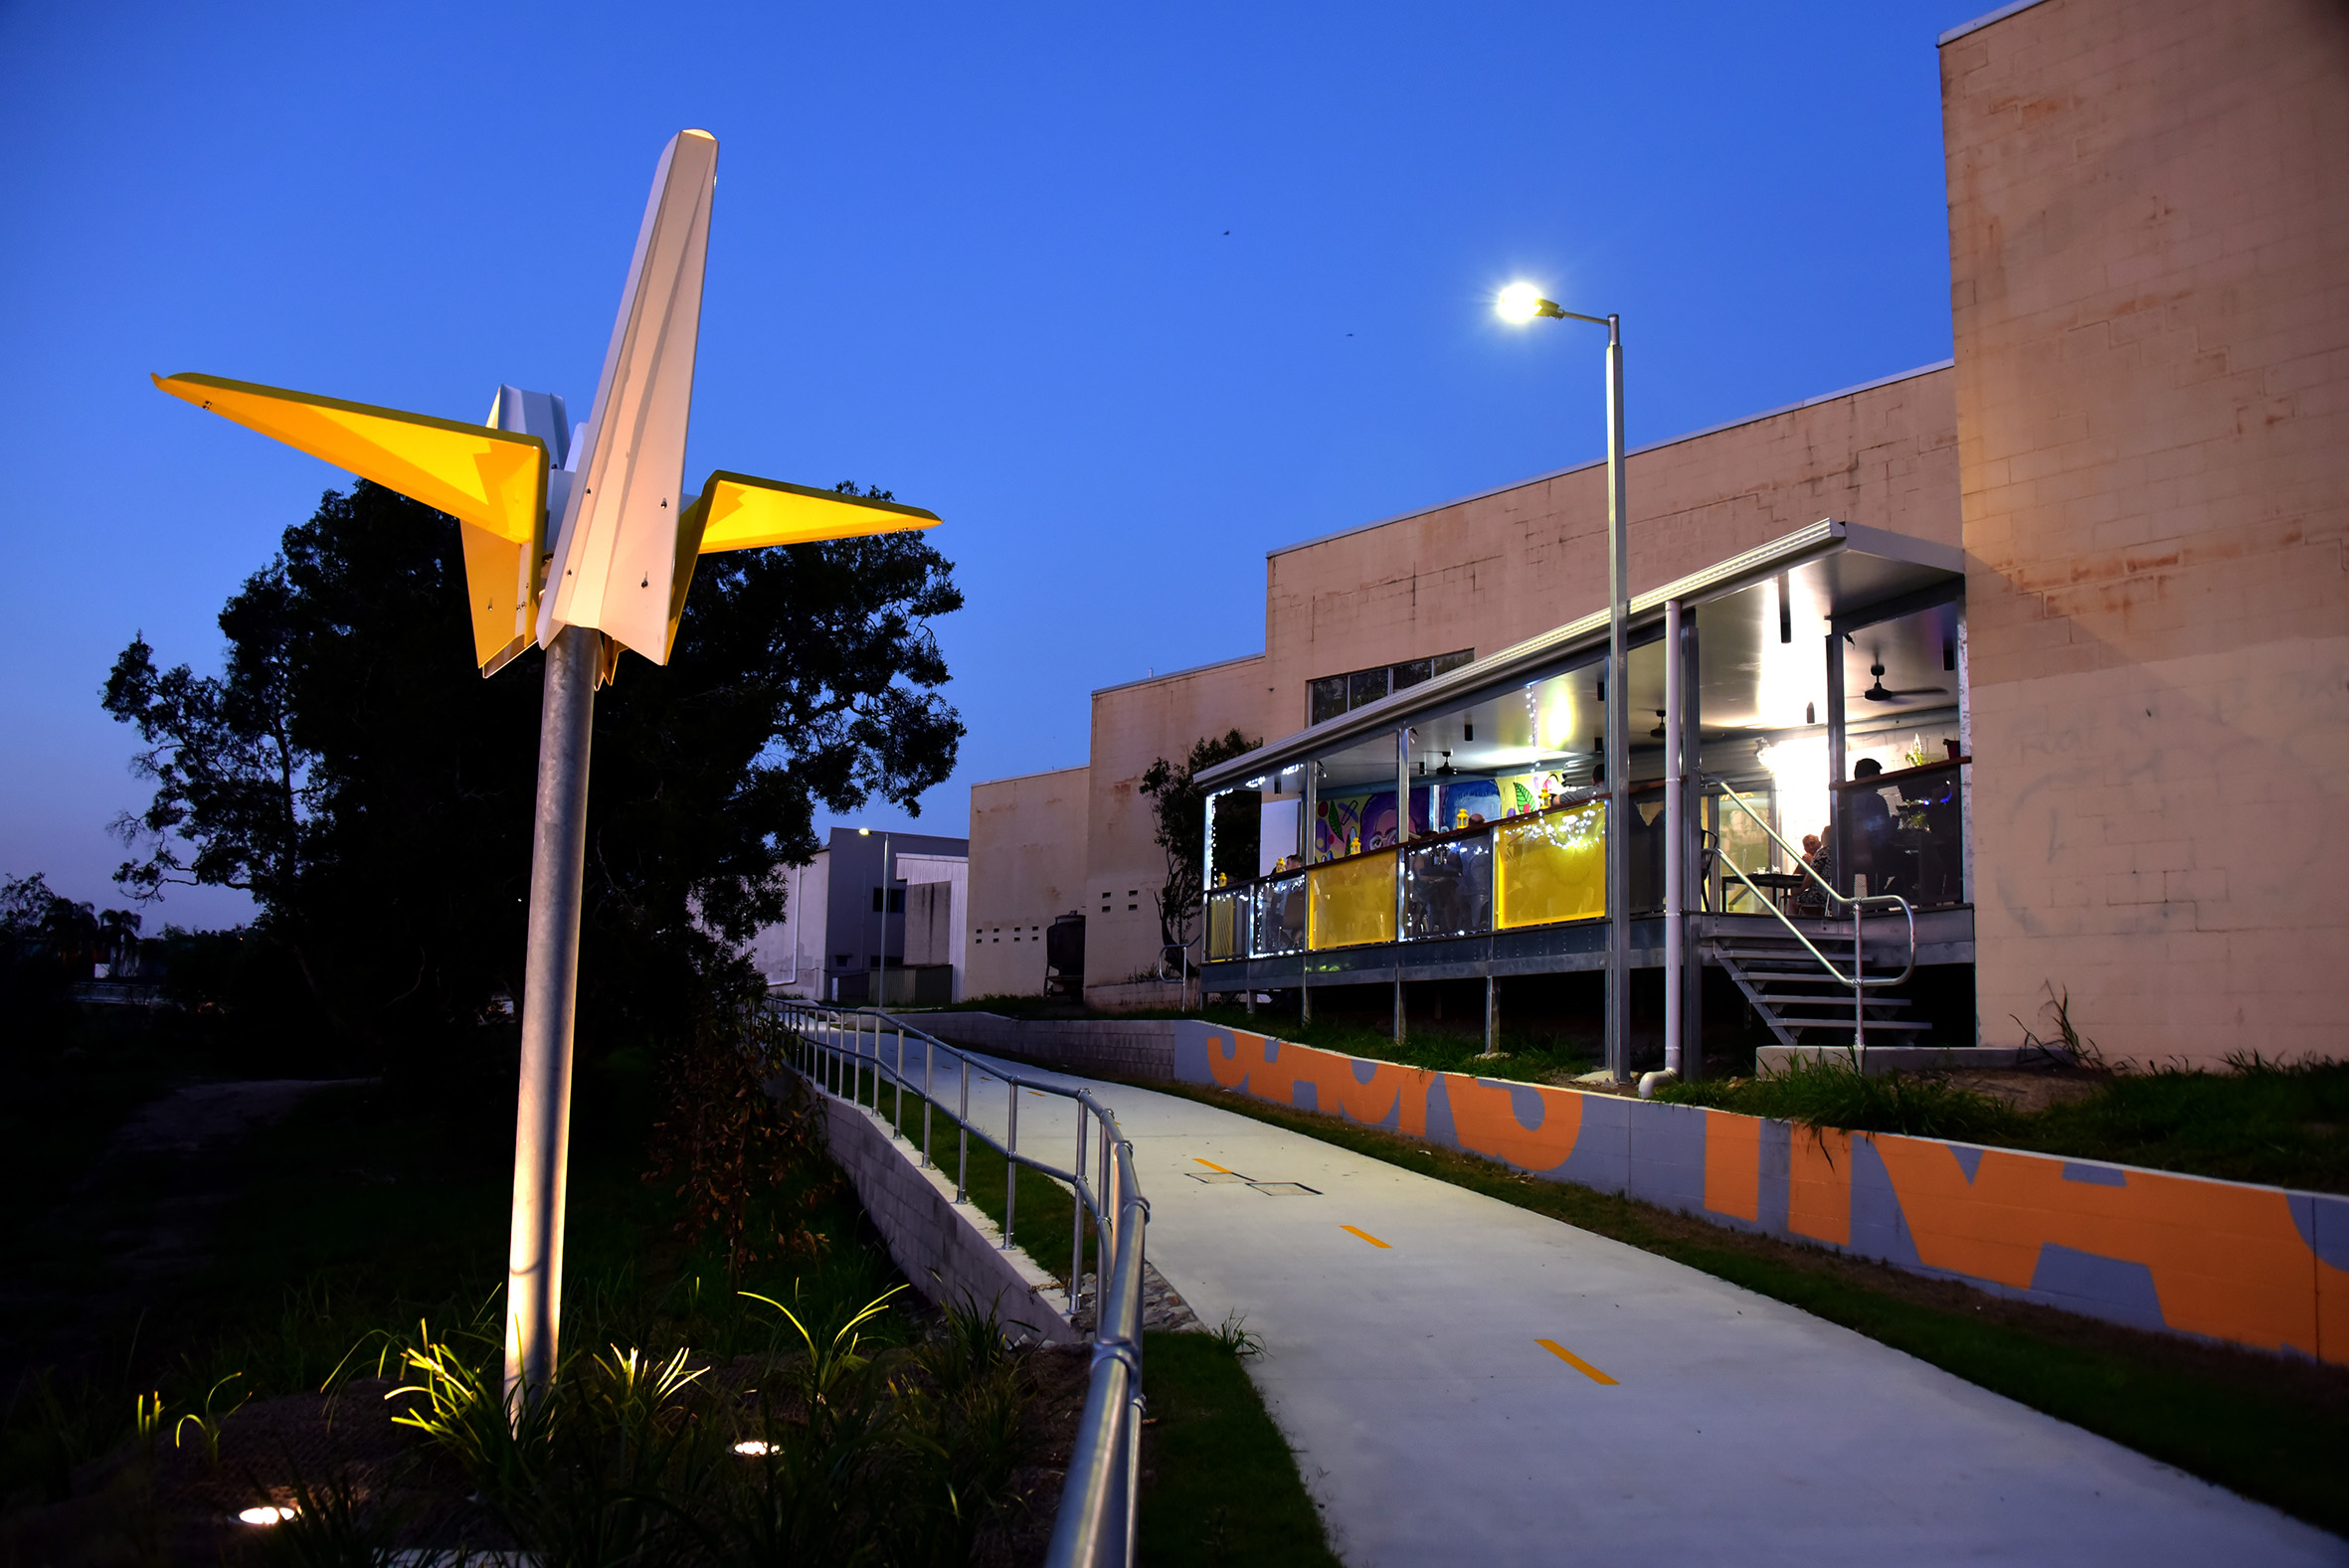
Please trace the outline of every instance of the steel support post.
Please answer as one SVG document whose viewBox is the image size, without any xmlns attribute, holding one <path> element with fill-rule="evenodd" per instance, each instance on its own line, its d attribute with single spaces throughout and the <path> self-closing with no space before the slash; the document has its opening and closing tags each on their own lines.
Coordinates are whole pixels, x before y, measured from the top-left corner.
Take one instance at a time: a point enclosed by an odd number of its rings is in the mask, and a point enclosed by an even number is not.
<svg viewBox="0 0 2349 1568">
<path fill-rule="evenodd" d="M 524 988 L 505 1326 L 504 1391 L 511 1411 L 548 1388 L 558 1362 L 569 1114 L 594 695 L 602 656 L 602 632 L 566 625 L 546 651 Z"/>
<path fill-rule="evenodd" d="M 1665 774 L 1666 793 L 1665 940 L 1666 949 L 1664 1066 L 1667 1073 L 1682 1075 L 1684 1055 L 1684 1009 L 1686 821 L 1682 749 L 1685 694 L 1681 639 L 1684 608 L 1678 599 L 1666 605 Z"/>
<path fill-rule="evenodd" d="M 1405 1040 L 1407 1031 L 1404 983 L 1400 974 L 1399 946 L 1406 936 L 1408 843 L 1411 835 L 1410 800 L 1409 746 L 1411 732 L 1408 727 L 1398 727 L 1395 733 L 1396 778 L 1396 823 L 1394 844 L 1393 901 L 1394 938 L 1396 945 L 1396 972 L 1393 984 L 1393 1015 L 1392 1038 L 1398 1046 Z"/>
<path fill-rule="evenodd" d="M 1832 847 L 1836 890 L 1849 896 L 1855 892 L 1850 849 L 1846 841 L 1846 818 L 1843 790 L 1833 787 L 1844 780 L 1846 771 L 1845 676 L 1841 635 L 1831 632 L 1826 639 L 1827 764 L 1829 776 L 1829 807 L 1828 839 Z M 1781 831 L 1800 831 L 1786 828 L 1782 822 Z"/>
<path fill-rule="evenodd" d="M 1681 985 L 1682 1076 L 1686 1081 L 1703 1077 L 1703 952 L 1687 944 L 1687 931 L 1697 912 L 1707 907 L 1702 890 L 1703 855 L 1689 853 L 1704 825 L 1702 756 L 1702 692 L 1699 629 L 1695 612 L 1684 610 L 1679 645 L 1673 651 L 1681 671 L 1682 710 L 1679 731 L 1683 781 L 1678 792 L 1687 834 L 1676 839 L 1683 844 L 1684 866 L 1677 883 L 1681 891 L 1684 970 Z"/>
</svg>

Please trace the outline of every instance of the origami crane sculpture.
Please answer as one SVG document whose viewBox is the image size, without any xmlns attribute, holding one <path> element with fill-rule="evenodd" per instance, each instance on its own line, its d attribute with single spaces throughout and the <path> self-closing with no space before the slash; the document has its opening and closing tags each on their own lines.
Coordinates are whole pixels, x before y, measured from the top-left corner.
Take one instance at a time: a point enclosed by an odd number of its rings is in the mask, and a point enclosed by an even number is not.
<svg viewBox="0 0 2349 1568">
<path fill-rule="evenodd" d="M 574 431 L 561 397 L 501 387 L 482 426 L 197 374 L 154 378 L 159 389 L 459 519 L 476 664 L 491 676 L 534 640 L 548 651 L 533 858 L 512 1237 L 507 1298 L 506 1393 L 516 1405 L 550 1383 L 557 1361 L 569 1090 L 593 691 L 611 678 L 623 647 L 663 665 L 671 655 L 695 562 L 701 554 L 930 528 L 941 520 L 925 510 L 718 470 L 690 497 L 682 480 L 717 153 L 715 137 L 689 128 L 662 151 L 589 420 Z"/>
</svg>

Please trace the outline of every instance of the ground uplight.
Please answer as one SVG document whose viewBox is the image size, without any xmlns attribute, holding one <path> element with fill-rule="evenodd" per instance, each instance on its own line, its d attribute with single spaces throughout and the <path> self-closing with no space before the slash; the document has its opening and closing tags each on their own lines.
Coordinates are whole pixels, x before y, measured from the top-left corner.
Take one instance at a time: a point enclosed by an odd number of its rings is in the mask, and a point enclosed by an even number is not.
<svg viewBox="0 0 2349 1568">
<path fill-rule="evenodd" d="M 251 1525 L 272 1525 L 292 1520 L 296 1515 L 296 1509 L 288 1505 L 273 1505 L 264 1504 L 243 1509 L 237 1516 L 241 1522 Z"/>
<path fill-rule="evenodd" d="M 746 1440 L 733 1445 L 733 1453 L 747 1457 L 765 1457 L 772 1452 L 772 1445 L 763 1440 Z"/>
</svg>

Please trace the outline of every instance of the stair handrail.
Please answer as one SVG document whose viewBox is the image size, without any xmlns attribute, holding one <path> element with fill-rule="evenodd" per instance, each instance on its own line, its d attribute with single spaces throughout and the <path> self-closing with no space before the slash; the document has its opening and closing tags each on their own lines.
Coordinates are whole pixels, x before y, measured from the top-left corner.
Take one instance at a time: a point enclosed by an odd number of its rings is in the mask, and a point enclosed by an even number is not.
<svg viewBox="0 0 2349 1568">
<path fill-rule="evenodd" d="M 1717 863 L 1730 870 L 1755 898 L 1839 983 L 1858 992 L 1866 987 L 1897 985 L 1913 975 L 1916 959 L 1914 910 L 1904 899 L 1897 895 L 1846 896 L 1837 891 L 1801 853 L 1783 839 L 1724 779 L 1701 774 L 1704 783 L 1714 784 L 1777 845 L 1832 902 L 1853 907 L 1855 959 L 1853 975 L 1847 977 L 1769 898 L 1747 878 L 1744 871 L 1725 850 L 1717 856 Z M 1866 976 L 1862 971 L 1862 920 L 1865 907 L 1896 905 L 1906 919 L 1908 949 L 1906 964 L 1897 976 Z M 1856 1026 L 1864 1031 L 1864 1020 Z"/>
</svg>

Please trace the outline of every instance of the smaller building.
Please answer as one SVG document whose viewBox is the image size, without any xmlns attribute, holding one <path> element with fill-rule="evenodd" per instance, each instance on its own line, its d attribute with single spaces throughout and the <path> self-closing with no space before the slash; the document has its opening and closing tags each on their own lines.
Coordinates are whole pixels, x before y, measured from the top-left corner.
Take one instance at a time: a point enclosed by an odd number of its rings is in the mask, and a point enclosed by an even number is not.
<svg viewBox="0 0 2349 1568">
<path fill-rule="evenodd" d="M 785 919 L 755 935 L 750 953 L 776 994 L 792 997 L 898 1006 L 940 1005 L 971 995 L 967 980 L 968 839 L 836 826 L 811 864 L 785 872 L 790 884 Z"/>
<path fill-rule="evenodd" d="M 970 829 L 976 859 L 988 869 L 973 899 L 969 919 L 971 996 L 1039 995 L 1046 989 L 1048 956 L 1046 939 L 1056 919 L 1073 914 L 1105 916 L 1156 898 L 1156 884 L 1119 899 L 1106 880 L 1099 901 L 1088 901 L 1086 869 L 1089 768 L 1082 766 L 973 785 Z"/>
</svg>

